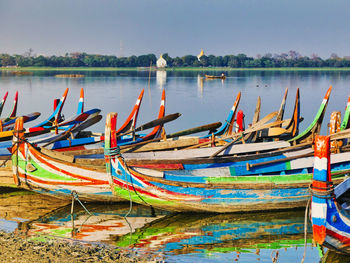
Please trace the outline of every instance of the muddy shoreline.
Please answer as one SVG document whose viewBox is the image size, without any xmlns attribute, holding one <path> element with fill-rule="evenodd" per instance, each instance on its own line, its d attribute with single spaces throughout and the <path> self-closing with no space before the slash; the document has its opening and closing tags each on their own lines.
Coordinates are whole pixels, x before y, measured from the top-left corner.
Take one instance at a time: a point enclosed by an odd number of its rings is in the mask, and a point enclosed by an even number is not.
<svg viewBox="0 0 350 263">
<path fill-rule="evenodd" d="M 17 233 L 12 233 L 0 232 L 0 261 L 3 262 L 79 262 L 123 262 L 127 263 L 132 262 L 156 262 L 157 260 L 150 258 L 146 258 L 140 255 L 136 255 L 134 251 L 119 251 L 116 247 L 105 245 L 77 242 L 79 241 L 72 241 L 56 239 L 52 239 L 45 241 L 41 241 L 31 240 L 24 237 Z"/>
</svg>

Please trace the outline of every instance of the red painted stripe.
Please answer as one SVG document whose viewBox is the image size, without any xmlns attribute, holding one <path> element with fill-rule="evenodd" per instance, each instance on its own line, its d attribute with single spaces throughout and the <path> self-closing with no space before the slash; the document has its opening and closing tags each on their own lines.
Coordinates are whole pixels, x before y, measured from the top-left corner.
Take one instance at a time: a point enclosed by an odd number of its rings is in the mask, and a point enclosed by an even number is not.
<svg viewBox="0 0 350 263">
<path fill-rule="evenodd" d="M 54 149 L 54 151 L 61 152 L 66 152 L 78 150 L 86 150 L 85 146 L 81 145 L 83 146 L 80 146 L 68 147 L 64 148 Z"/>
<path fill-rule="evenodd" d="M 183 170 L 184 168 L 182 164 L 180 163 L 175 163 L 173 164 L 136 164 L 131 166 L 135 167 L 148 168 L 154 169 L 171 170 Z"/>
<path fill-rule="evenodd" d="M 314 190 L 321 191 L 326 191 L 327 185 L 328 187 L 327 182 L 315 181 L 315 179 L 312 183 L 312 186 L 317 188 L 321 188 L 320 189 L 316 189 Z"/>
<path fill-rule="evenodd" d="M 321 245 L 322 245 L 325 239 L 326 235 L 326 230 L 325 226 L 323 226 L 313 225 L 313 237 L 315 241 Z"/>
<path fill-rule="evenodd" d="M 326 230 L 327 235 L 328 235 L 336 239 L 344 245 L 342 246 L 348 246 L 350 243 L 350 238 L 344 236 L 329 229 Z"/>
<path fill-rule="evenodd" d="M 158 196 L 142 189 L 134 185 L 130 186 L 131 185 L 118 181 L 114 176 L 113 179 L 113 183 L 119 186 L 120 187 L 124 188 L 125 190 L 136 191 L 142 194 L 146 194 L 147 195 L 155 198 L 159 198 Z"/>
<path fill-rule="evenodd" d="M 127 119 L 124 123 L 116 132 L 117 134 L 121 132 L 134 117 L 133 126 L 135 126 L 139 110 L 142 100 L 144 92 L 144 89 L 143 89 L 140 94 L 138 98 L 137 102 L 136 102 L 134 107 Z M 139 104 L 138 102 L 139 100 Z"/>
<path fill-rule="evenodd" d="M 48 161 L 41 156 L 30 144 L 26 144 L 28 145 L 30 154 L 32 155 L 45 165 L 56 171 L 64 174 L 76 179 L 87 180 L 85 181 L 93 182 L 97 184 L 104 184 L 107 182 L 103 180 L 97 180 L 90 177 L 86 177 L 81 175 L 75 174 L 72 173 L 62 169 L 60 169 L 53 165 Z M 47 158 L 49 160 L 50 158 L 48 157 L 44 157 Z"/>
<path fill-rule="evenodd" d="M 211 141 L 211 139 L 207 138 L 199 138 L 199 139 L 198 143 L 201 144 L 202 143 Z"/>
<path fill-rule="evenodd" d="M 171 195 L 172 196 L 181 197 L 186 197 L 198 199 L 203 199 L 196 195 L 185 194 L 171 191 L 167 190 L 163 188 L 161 188 L 152 184 L 152 183 L 145 179 L 133 173 L 133 170 L 130 169 L 130 174 L 137 179 L 141 181 L 148 186 L 153 188 L 159 191 L 163 192 L 167 194 L 169 194 L 169 199 Z"/>
<path fill-rule="evenodd" d="M 78 186 L 103 185 L 107 185 L 109 184 L 108 181 L 92 182 L 72 182 L 54 181 L 48 181 L 37 178 L 27 174 L 19 173 L 19 177 L 23 178 L 24 179 L 30 180 L 34 182 L 43 184 L 52 185 L 61 185 Z"/>
</svg>

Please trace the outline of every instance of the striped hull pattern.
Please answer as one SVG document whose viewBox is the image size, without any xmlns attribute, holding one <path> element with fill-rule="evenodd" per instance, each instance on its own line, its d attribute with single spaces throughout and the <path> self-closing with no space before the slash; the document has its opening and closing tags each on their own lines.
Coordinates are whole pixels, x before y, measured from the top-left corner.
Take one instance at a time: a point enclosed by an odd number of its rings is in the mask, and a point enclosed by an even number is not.
<svg viewBox="0 0 350 263">
<path fill-rule="evenodd" d="M 293 157 L 293 155 L 279 155 L 277 156 L 264 158 L 255 160 L 221 163 L 188 164 L 183 164 L 181 170 L 165 171 L 164 174 L 170 176 L 187 174 L 195 176 L 212 174 L 216 170 L 220 169 L 220 174 L 228 176 L 262 175 L 267 174 L 281 174 L 311 173 L 314 165 L 314 157 L 309 157 L 297 158 L 293 160 L 289 160 L 288 157 Z M 346 152 L 344 153 L 332 154 L 331 168 L 332 172 L 340 172 L 346 170 L 350 170 L 350 152 Z M 270 161 L 274 163 L 257 166 L 255 167 L 252 165 Z M 251 164 L 253 167 L 248 168 Z"/>
<path fill-rule="evenodd" d="M 43 194 L 46 194 L 61 198 L 71 198 L 72 191 L 76 191 L 80 199 L 86 201 L 120 201 L 120 198 L 113 196 L 109 184 L 108 178 L 106 173 L 86 168 L 49 157 L 41 153 L 28 143 L 21 143 L 18 152 L 12 155 L 13 169 L 13 174 L 20 182 L 20 186 Z"/>
<path fill-rule="evenodd" d="M 290 209 L 305 206 L 310 196 L 308 189 L 311 181 L 311 174 L 287 175 L 241 176 L 218 176 L 214 173 L 207 176 L 202 176 L 182 175 L 172 180 L 165 179 L 163 174 L 153 170 L 147 170 L 149 172 L 141 173 L 127 166 L 117 147 L 117 142 L 114 130 L 115 130 L 117 113 L 110 113 L 107 117 L 105 135 L 105 156 L 107 173 L 111 174 L 111 181 L 113 194 L 125 199 L 130 199 L 136 203 L 147 205 L 166 210 L 182 212 L 211 212 L 220 213 L 250 211 L 262 211 L 282 209 Z"/>
<path fill-rule="evenodd" d="M 172 181 L 161 178 L 147 176 L 130 169 L 126 169 L 122 160 L 114 159 L 111 163 L 111 170 L 114 195 L 127 199 L 131 198 L 134 202 L 172 211 L 221 212 L 258 211 L 266 210 L 285 209 L 305 206 L 310 196 L 308 190 L 308 186 L 311 181 L 310 176 L 283 176 L 280 180 L 275 176 L 266 176 L 263 181 L 257 176 L 224 178 L 230 180 L 219 180 L 223 178 L 202 177 L 194 178 L 190 176 L 185 178 L 188 181 Z"/>
<path fill-rule="evenodd" d="M 311 217 L 313 230 L 313 237 L 316 242 L 329 248 L 346 254 L 350 254 L 350 216 L 337 202 L 334 192 L 330 170 L 330 142 L 328 136 L 316 136 L 315 143 L 315 156 L 313 180 L 311 189 L 312 189 Z"/>
</svg>

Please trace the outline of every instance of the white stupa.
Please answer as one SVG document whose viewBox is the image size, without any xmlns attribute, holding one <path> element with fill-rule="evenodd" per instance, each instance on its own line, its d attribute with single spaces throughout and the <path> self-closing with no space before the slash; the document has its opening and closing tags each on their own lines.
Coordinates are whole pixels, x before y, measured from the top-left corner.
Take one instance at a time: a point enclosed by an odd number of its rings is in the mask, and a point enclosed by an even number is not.
<svg viewBox="0 0 350 263">
<path fill-rule="evenodd" d="M 167 62 L 166 61 L 162 56 L 162 54 L 160 54 L 160 56 L 156 63 L 157 68 L 165 68 L 167 66 Z"/>
</svg>

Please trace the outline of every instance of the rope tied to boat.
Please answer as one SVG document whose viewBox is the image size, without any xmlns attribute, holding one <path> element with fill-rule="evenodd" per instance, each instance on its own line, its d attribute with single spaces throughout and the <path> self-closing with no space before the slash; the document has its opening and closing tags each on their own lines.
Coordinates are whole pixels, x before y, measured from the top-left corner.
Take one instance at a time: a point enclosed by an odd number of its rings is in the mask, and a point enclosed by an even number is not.
<svg viewBox="0 0 350 263">
<path fill-rule="evenodd" d="M 72 238 L 76 233 L 80 232 L 80 231 L 83 226 L 92 215 L 88 210 L 83 204 L 80 200 L 78 194 L 74 189 L 71 193 L 72 197 L 71 209 L 71 213 L 72 229 Z M 79 229 L 77 229 L 75 228 L 74 219 L 74 201 L 77 200 L 83 208 L 88 214 L 89 215 L 84 221 L 81 225 Z"/>
<path fill-rule="evenodd" d="M 19 134 L 25 132 L 25 129 L 20 129 L 22 130 L 13 130 L 13 137 L 17 139 L 15 140 L 17 141 L 13 142 L 12 149 L 15 145 L 15 151 L 11 153 L 16 155 L 16 167 L 15 174 L 16 178 L 15 183 L 19 186 L 21 185 L 21 181 L 20 180 L 18 162 L 19 162 L 18 155 L 19 145 L 28 141 L 27 140 L 24 136 L 21 136 L 20 138 Z M 6 159 L 1 165 L 1 166 L 5 164 L 7 161 Z M 26 154 L 27 156 L 28 150 L 28 149 L 27 149 Z M 26 161 L 27 163 L 27 160 Z"/>
<path fill-rule="evenodd" d="M 118 144 L 116 147 L 106 148 L 104 148 L 104 154 L 105 156 L 114 157 L 114 156 L 118 157 L 122 157 L 120 150 L 120 148 Z"/>
<path fill-rule="evenodd" d="M 307 238 L 308 222 L 308 216 L 310 216 L 310 206 L 311 198 L 309 198 L 305 209 L 304 222 L 304 251 L 303 256 L 301 262 L 302 263 L 304 263 L 305 258 L 306 254 L 307 242 Z"/>
<path fill-rule="evenodd" d="M 323 199 L 330 199 L 335 197 L 334 191 L 334 187 L 333 182 L 327 182 L 327 187 L 314 186 L 311 184 L 310 184 L 308 189 L 312 196 L 317 197 Z"/>
<path fill-rule="evenodd" d="M 76 191 L 74 189 L 71 193 L 72 197 L 73 200 L 77 200 L 83 208 L 90 216 L 92 215 L 84 205 L 79 198 L 79 197 Z"/>
</svg>

